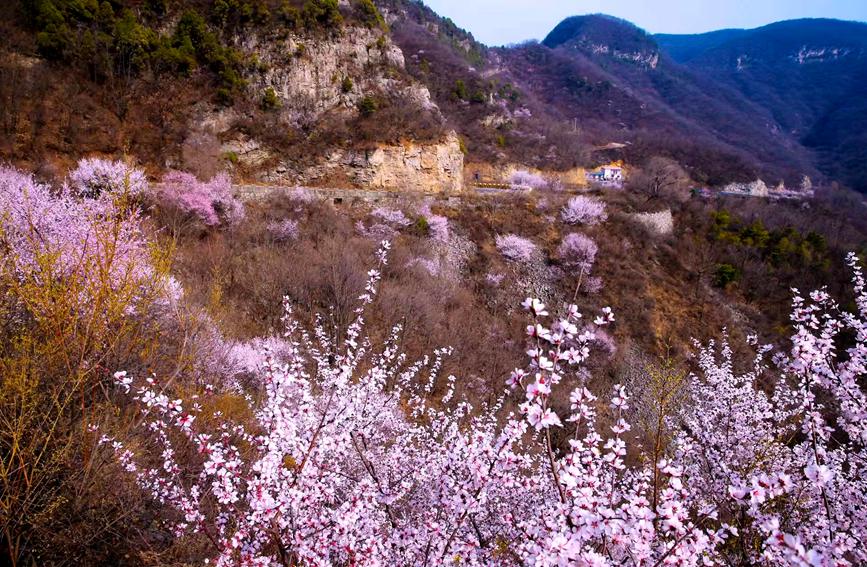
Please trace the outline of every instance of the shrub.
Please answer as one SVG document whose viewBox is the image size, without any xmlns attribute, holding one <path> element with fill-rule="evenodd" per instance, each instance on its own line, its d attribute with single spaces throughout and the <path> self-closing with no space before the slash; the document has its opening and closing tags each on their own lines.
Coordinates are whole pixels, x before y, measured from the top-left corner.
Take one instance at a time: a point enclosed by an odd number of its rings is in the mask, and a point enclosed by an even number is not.
<svg viewBox="0 0 867 567">
<path fill-rule="evenodd" d="M 360 113 L 363 117 L 368 117 L 374 114 L 379 108 L 379 104 L 376 98 L 372 96 L 368 95 L 362 98 L 358 103 L 358 109 Z"/>
<path fill-rule="evenodd" d="M 301 12 L 301 17 L 304 24 L 309 30 L 338 28 L 342 25 L 343 19 L 339 9 L 338 0 L 306 0 Z"/>
<path fill-rule="evenodd" d="M 103 490 L 109 483 L 98 464 L 90 459 L 90 442 L 85 428 L 96 415 L 118 415 L 118 408 L 104 409 L 106 398 L 100 393 L 107 377 L 105 365 L 144 369 L 172 366 L 171 338 L 160 338 L 159 304 L 165 292 L 167 257 L 143 237 L 138 216 L 121 189 L 102 185 L 101 192 L 58 190 L 36 182 L 30 174 L 0 167 L 0 329 L 0 448 L 0 496 L 4 562 L 23 564 L 38 560 L 56 564 L 75 556 L 90 564 L 108 550 L 106 525 L 122 530 L 124 523 L 137 519 L 137 508 L 130 502 L 122 513 L 123 497 Z M 75 179 L 88 189 L 93 178 L 104 182 L 101 175 L 90 177 L 84 172 L 104 172 L 103 164 L 86 163 Z M 111 546 L 115 548 L 121 533 L 113 533 Z"/>
<path fill-rule="evenodd" d="M 558 249 L 558 256 L 565 265 L 578 270 L 583 274 L 589 274 L 593 268 L 598 250 L 597 244 L 590 238 L 583 234 L 577 233 L 571 233 L 566 236 L 561 243 Z"/>
<path fill-rule="evenodd" d="M 353 80 L 348 76 L 343 78 L 341 85 L 341 91 L 345 94 L 351 92 L 354 86 Z"/>
<path fill-rule="evenodd" d="M 512 234 L 497 235 L 495 239 L 496 246 L 500 253 L 508 260 L 521 263 L 529 263 L 540 258 L 540 253 L 538 248 L 531 240 Z"/>
<path fill-rule="evenodd" d="M 79 161 L 76 168 L 69 175 L 69 183 L 79 197 L 95 199 L 104 193 L 125 194 L 133 197 L 138 196 L 146 192 L 148 188 L 148 182 L 143 172 L 121 161 L 114 161 L 97 158 L 87 158 Z"/>
<path fill-rule="evenodd" d="M 730 264 L 725 263 L 717 265 L 714 271 L 714 286 L 725 289 L 740 278 L 740 271 L 734 266 Z"/>
<path fill-rule="evenodd" d="M 281 106 L 281 102 L 276 92 L 273 87 L 268 87 L 264 92 L 262 99 L 261 104 L 262 109 L 268 111 L 277 109 Z"/>
<path fill-rule="evenodd" d="M 466 83 L 462 79 L 458 79 L 455 84 L 453 91 L 455 97 L 460 100 L 466 100 L 468 97 L 468 93 Z"/>
<path fill-rule="evenodd" d="M 473 93 L 473 95 L 469 98 L 470 102 L 477 104 L 483 104 L 487 102 L 488 98 L 484 91 L 478 90 Z"/>
<path fill-rule="evenodd" d="M 220 79 L 220 85 L 217 94 L 221 102 L 229 104 L 233 101 L 235 94 L 239 92 L 246 86 L 246 82 L 241 76 L 243 61 L 240 52 L 222 44 L 216 34 L 209 29 L 203 17 L 193 10 L 187 10 L 181 16 L 176 27 L 172 40 L 173 46 L 187 53 L 194 53 L 196 61 L 205 65 Z"/>
<path fill-rule="evenodd" d="M 191 174 L 172 170 L 164 176 L 160 187 L 155 187 L 150 193 L 151 200 L 165 212 L 174 212 L 185 218 L 209 227 L 236 224 L 244 218 L 244 206 L 233 196 L 231 180 L 227 174 L 219 174 L 207 182 L 200 181 Z"/>
<path fill-rule="evenodd" d="M 564 222 L 574 225 L 576 224 L 595 225 L 604 222 L 607 218 L 606 208 L 604 203 L 596 199 L 584 196 L 577 196 L 570 199 L 561 211 L 561 216 Z"/>
<path fill-rule="evenodd" d="M 372 0 L 357 0 L 355 4 L 355 8 L 359 18 L 367 27 L 376 27 L 385 28 L 385 22 L 381 14 Z"/>
<path fill-rule="evenodd" d="M 419 216 L 413 225 L 413 233 L 419 236 L 424 237 L 429 236 L 430 232 L 430 227 L 427 218 L 423 216 Z"/>
</svg>

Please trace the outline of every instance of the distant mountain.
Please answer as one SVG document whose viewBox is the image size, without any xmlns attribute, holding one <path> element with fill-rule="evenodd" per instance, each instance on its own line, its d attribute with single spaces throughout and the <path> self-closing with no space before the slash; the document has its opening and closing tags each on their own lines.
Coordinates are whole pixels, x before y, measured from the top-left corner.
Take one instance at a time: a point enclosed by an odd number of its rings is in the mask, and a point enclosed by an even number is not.
<svg viewBox="0 0 867 567">
<path fill-rule="evenodd" d="M 683 63 L 687 62 L 697 55 L 726 43 L 734 39 L 749 33 L 746 29 L 725 29 L 699 34 L 658 34 L 654 36 L 658 44 L 676 61 Z"/>
<path fill-rule="evenodd" d="M 867 110 L 867 24 L 825 19 L 804 19 L 776 23 L 752 30 L 729 30 L 689 36 L 661 35 L 654 37 L 665 52 L 694 72 L 740 93 L 752 102 L 767 110 L 782 130 L 793 139 L 815 153 L 816 163 L 824 173 L 861 191 L 867 191 Z"/>
<path fill-rule="evenodd" d="M 552 30 L 542 43 L 547 47 L 553 49 L 563 46 L 575 47 L 593 54 L 601 54 L 625 61 L 643 63 L 654 67 L 658 58 L 658 46 L 655 40 L 644 31 L 627 21 L 605 15 L 591 15 L 589 16 L 576 16 L 565 19 Z"/>
<path fill-rule="evenodd" d="M 539 96 L 543 96 L 564 115 L 577 117 L 590 128 L 633 144 L 625 157 L 639 161 L 653 153 L 671 155 L 689 167 L 696 178 L 716 183 L 731 177 L 762 175 L 775 183 L 782 179 L 789 181 L 814 170 L 810 152 L 784 132 L 768 109 L 745 96 L 738 88 L 717 82 L 710 76 L 678 62 L 665 51 L 655 38 L 629 22 L 602 15 L 570 17 L 559 24 L 539 46 L 522 46 L 501 52 L 522 79 Z M 707 46 L 735 36 L 737 32 L 722 32 L 704 42 Z"/>
</svg>

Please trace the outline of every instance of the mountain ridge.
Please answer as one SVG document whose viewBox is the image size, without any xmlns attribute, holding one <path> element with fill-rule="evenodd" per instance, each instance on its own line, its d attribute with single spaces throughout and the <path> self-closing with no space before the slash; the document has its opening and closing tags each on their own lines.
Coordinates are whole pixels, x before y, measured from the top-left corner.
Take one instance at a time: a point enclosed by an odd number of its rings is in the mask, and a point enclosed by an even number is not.
<svg viewBox="0 0 867 567">
<path fill-rule="evenodd" d="M 697 183 L 711 185 L 762 178 L 771 184 L 796 184 L 806 174 L 820 183 L 836 180 L 867 193 L 867 167 L 859 160 L 867 119 L 857 93 L 867 91 L 867 28 L 866 24 L 828 20 L 796 20 L 749 30 L 725 30 L 685 36 L 651 34 L 624 20 L 597 14 L 566 18 L 544 40 L 507 47 L 488 47 L 417 0 L 234 0 L 218 4 L 205 0 L 145 3 L 123 0 L 95 4 L 66 0 L 19 0 L 0 7 L 0 31 L 7 40 L 0 48 L 3 141 L 0 158 L 16 163 L 45 162 L 44 155 L 70 164 L 81 152 L 132 153 L 155 170 L 176 167 L 196 168 L 190 155 L 208 153 L 208 171 L 226 165 L 243 178 L 358 184 L 371 177 L 352 168 L 369 168 L 367 153 L 376 146 L 458 140 L 468 162 L 559 170 L 594 166 L 614 158 L 639 168 L 655 155 L 680 161 Z M 38 116 L 69 115 L 67 122 L 43 125 Z M 821 37 L 834 37 L 835 45 L 817 43 Z M 177 104 L 166 106 L 165 91 Z"/>
</svg>

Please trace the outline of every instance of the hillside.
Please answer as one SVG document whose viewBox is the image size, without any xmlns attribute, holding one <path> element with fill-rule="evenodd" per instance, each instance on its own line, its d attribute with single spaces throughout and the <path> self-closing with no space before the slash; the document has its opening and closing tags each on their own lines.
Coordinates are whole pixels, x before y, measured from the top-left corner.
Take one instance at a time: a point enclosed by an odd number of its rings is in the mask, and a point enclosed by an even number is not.
<svg viewBox="0 0 867 567">
<path fill-rule="evenodd" d="M 5 42 L 0 51 L 0 97 L 2 101 L 0 156 L 22 165 L 53 164 L 59 173 L 79 155 L 131 153 L 154 173 L 176 166 L 206 175 L 227 167 L 239 178 L 269 182 L 378 187 L 416 186 L 432 192 L 439 183 L 458 189 L 463 183 L 461 160 L 484 168 L 524 167 L 565 171 L 619 158 L 639 167 L 656 155 L 680 161 L 697 183 L 714 185 L 763 177 L 767 183 L 796 185 L 804 175 L 863 189 L 863 107 L 865 25 L 819 20 L 780 23 L 755 30 L 726 30 L 693 36 L 652 36 L 625 21 L 605 16 L 577 16 L 560 23 L 542 43 L 490 49 L 419 2 L 398 0 L 339 2 L 329 0 L 229 2 L 214 12 L 209 1 L 83 4 L 67 0 L 5 2 L 0 17 Z M 439 156 L 423 171 L 414 164 L 418 153 Z M 615 143 L 620 151 L 596 152 Z M 821 43 L 828 36 L 836 37 L 834 45 Z"/>
<path fill-rule="evenodd" d="M 720 565 L 791 567 L 867 564 L 867 310 L 865 197 L 834 182 L 857 168 L 863 130 L 854 131 L 867 103 L 858 93 L 861 27 L 844 27 L 845 48 L 798 48 L 798 62 L 783 59 L 820 21 L 750 42 L 751 31 L 731 30 L 695 37 L 653 37 L 628 22 L 600 15 L 569 17 L 543 41 L 490 49 L 416 0 L 16 0 L 0 3 L 0 566 L 225 567 L 494 567 Z M 832 105 L 817 87 L 778 110 L 768 76 L 792 66 L 792 82 L 815 80 L 828 63 L 847 98 Z"/>
<path fill-rule="evenodd" d="M 655 36 L 661 47 L 694 72 L 738 92 L 755 104 L 767 110 L 781 130 L 816 154 L 819 167 L 830 177 L 861 191 L 867 190 L 867 178 L 862 151 L 867 120 L 863 106 L 863 94 L 867 88 L 867 24 L 830 20 L 810 19 L 777 23 L 753 30 L 731 30 L 691 36 Z"/>
<path fill-rule="evenodd" d="M 385 174 L 369 162 L 366 152 L 378 144 L 391 144 L 395 150 L 383 159 L 400 164 L 400 141 L 411 140 L 422 146 L 450 143 L 438 109 L 431 102 L 427 90 L 405 72 L 403 54 L 390 40 L 385 21 L 371 2 L 285 2 L 271 1 L 222 3 L 218 12 L 210 1 L 81 3 L 70 0 L 19 1 L 2 6 L 3 45 L 0 49 L 0 62 L 3 132 L 0 155 L 23 165 L 55 166 L 58 173 L 77 157 L 91 153 L 131 154 L 154 172 L 180 167 L 207 176 L 229 167 L 237 177 L 329 184 L 368 184 Z"/>
</svg>

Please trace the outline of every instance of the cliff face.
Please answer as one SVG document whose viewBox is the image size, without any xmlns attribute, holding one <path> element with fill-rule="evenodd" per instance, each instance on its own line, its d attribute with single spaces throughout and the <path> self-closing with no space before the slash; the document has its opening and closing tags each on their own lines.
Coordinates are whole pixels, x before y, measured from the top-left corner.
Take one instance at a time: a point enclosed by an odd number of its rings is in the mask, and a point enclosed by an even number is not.
<svg viewBox="0 0 867 567">
<path fill-rule="evenodd" d="M 441 120 L 440 111 L 432 101 L 428 89 L 405 73 L 403 51 L 379 30 L 353 27 L 334 34 L 313 38 L 291 33 L 282 38 L 253 36 L 237 40 L 244 52 L 256 54 L 260 67 L 248 75 L 248 96 L 252 99 L 271 89 L 276 97 L 271 114 L 276 123 L 301 130 L 322 131 L 322 124 L 349 124 L 359 116 L 359 104 L 366 98 L 385 98 L 409 111 L 425 112 Z M 337 147 L 326 147 L 300 160 L 266 144 L 267 133 L 250 134 L 233 127 L 245 117 L 235 109 L 220 110 L 202 105 L 189 135 L 219 140 L 220 155 L 232 155 L 236 164 L 243 168 L 249 178 L 272 183 L 415 191 L 428 193 L 461 191 L 463 186 L 463 155 L 457 135 L 452 132 L 421 142 L 398 133 L 397 140 L 370 141 L 358 147 L 338 139 Z M 375 113 L 367 120 L 385 120 Z"/>
<path fill-rule="evenodd" d="M 382 144 L 367 150 L 335 150 L 320 164 L 301 170 L 294 169 L 290 163 L 283 164 L 267 175 L 264 180 L 273 183 L 293 183 L 320 186 L 343 186 L 348 185 L 370 189 L 430 193 L 460 193 L 463 189 L 464 156 L 457 135 L 452 131 L 443 140 L 432 143 L 420 143 L 409 141 L 399 144 Z"/>
<path fill-rule="evenodd" d="M 258 55 L 262 71 L 250 75 L 248 92 L 253 97 L 269 88 L 277 95 L 280 116 L 291 124 L 308 125 L 329 111 L 336 109 L 352 113 L 363 97 L 382 91 L 404 99 L 406 103 L 428 110 L 435 109 L 427 89 L 407 77 L 403 72 L 405 63 L 402 51 L 382 31 L 359 27 L 354 27 L 312 41 L 307 37 L 291 34 L 284 39 L 249 37 L 241 41 L 244 51 Z"/>
<path fill-rule="evenodd" d="M 457 135 L 453 132 L 441 143 L 420 145 L 412 142 L 394 146 L 382 146 L 366 154 L 364 162 L 358 177 L 371 187 L 404 189 L 410 191 L 455 193 L 462 191 L 464 158 Z"/>
</svg>

